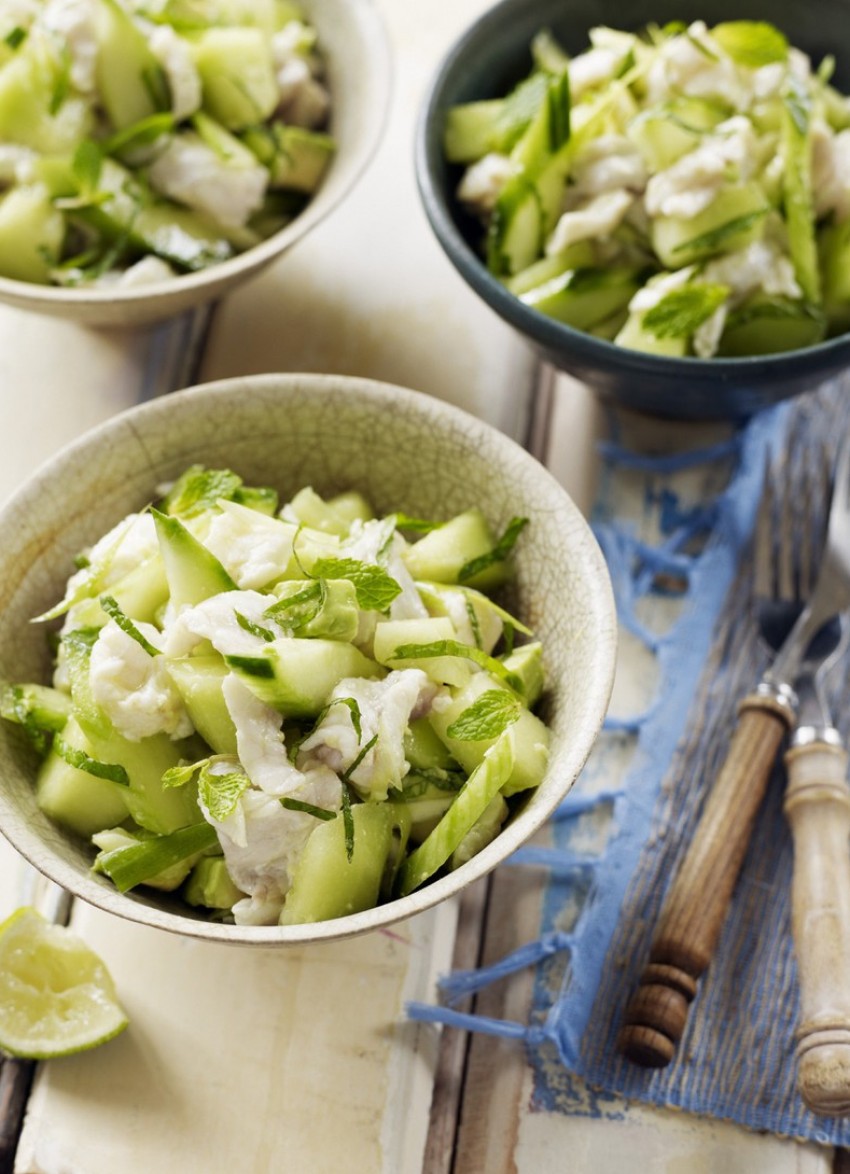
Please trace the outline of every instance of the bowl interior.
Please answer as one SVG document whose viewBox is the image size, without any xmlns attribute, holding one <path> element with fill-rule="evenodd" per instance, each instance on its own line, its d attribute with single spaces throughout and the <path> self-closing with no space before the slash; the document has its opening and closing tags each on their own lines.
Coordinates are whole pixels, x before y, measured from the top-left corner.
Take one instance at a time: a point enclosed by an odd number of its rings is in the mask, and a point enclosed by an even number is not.
<svg viewBox="0 0 850 1174">
<path fill-rule="evenodd" d="M 525 306 L 488 272 L 480 254 L 481 228 L 453 197 L 462 169 L 446 163 L 441 147 L 445 112 L 456 103 L 503 95 L 531 70 L 530 41 L 539 30 L 549 27 L 571 55 L 588 48 L 588 31 L 598 24 L 637 31 L 650 23 L 703 20 L 710 25 L 730 19 L 770 20 L 784 31 L 791 43 L 810 54 L 816 66 L 825 56 L 835 56 L 835 85 L 850 94 L 850 30 L 844 0 L 820 0 L 814 5 L 801 0 L 749 0 L 744 10 L 732 0 L 636 0 L 625 7 L 616 0 L 502 0 L 467 30 L 448 53 L 434 79 L 419 120 L 416 151 L 419 188 L 428 219 L 453 264 L 490 307 L 525 336 L 554 365 L 575 375 L 603 395 L 630 407 L 667 416 L 699 418 L 743 418 L 783 398 L 811 390 L 850 364 L 850 336 L 844 335 L 808 349 L 773 356 L 732 359 L 671 359 L 627 350 L 574 329 Z"/>
<path fill-rule="evenodd" d="M 0 301 L 94 326 L 133 326 L 170 317 L 217 298 L 263 269 L 315 226 L 343 199 L 361 174 L 377 148 L 385 124 L 389 101 L 390 77 L 389 49 L 383 24 L 371 0 L 304 0 L 303 10 L 317 30 L 331 96 L 329 132 L 336 139 L 337 149 L 324 181 L 301 214 L 279 232 L 250 249 L 208 269 L 143 286 L 124 289 L 53 288 L 0 277 Z"/>
<path fill-rule="evenodd" d="M 363 380 L 321 376 L 259 376 L 213 384 L 150 403 L 114 418 L 46 464 L 0 514 L 4 572 L 0 585 L 0 681 L 49 680 L 49 660 L 43 628 L 28 621 L 61 597 L 73 556 L 126 514 L 157 497 L 157 487 L 194 462 L 233 468 L 249 483 L 274 485 L 285 498 L 308 483 L 323 494 L 356 487 L 381 511 L 444 518 L 478 503 L 498 530 L 518 513 L 531 519 L 519 544 L 512 604 L 543 641 L 548 678 L 545 715 L 553 730 L 553 748 L 547 777 L 496 840 L 462 868 L 409 896 L 365 913 L 315 925 L 265 928 L 225 926 L 198 919 L 171 898 L 119 893 L 104 878 L 92 875 L 89 847 L 53 825 L 37 808 L 32 784 L 37 761 L 16 727 L 0 722 L 0 830 L 43 872 L 84 899 L 124 917 L 199 937 L 246 943 L 298 941 L 342 936 L 398 920 L 436 903 L 493 867 L 544 821 L 580 771 L 595 739 L 608 702 L 614 663 L 615 617 L 607 571 L 591 532 L 568 496 L 549 473 L 516 444 L 471 416 L 417 393 Z"/>
</svg>

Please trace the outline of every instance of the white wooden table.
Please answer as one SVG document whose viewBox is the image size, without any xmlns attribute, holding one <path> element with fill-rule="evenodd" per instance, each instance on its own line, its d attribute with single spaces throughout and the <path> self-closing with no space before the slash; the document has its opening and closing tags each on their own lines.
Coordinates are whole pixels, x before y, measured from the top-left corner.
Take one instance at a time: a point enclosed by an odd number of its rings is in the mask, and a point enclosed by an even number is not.
<svg viewBox="0 0 850 1174">
<path fill-rule="evenodd" d="M 99 1051 L 45 1065 L 37 1072 L 17 1156 L 15 1174 L 110 1174 L 135 1168 L 178 1174 L 307 1174 L 343 1168 L 361 1174 L 527 1174 L 689 1170 L 825 1174 L 833 1168 L 832 1152 L 746 1133 L 730 1125 L 624 1105 L 618 1121 L 529 1112 L 530 1072 L 519 1045 L 408 1023 L 402 1010 L 406 999 L 434 1000 L 434 979 L 456 962 L 473 965 L 481 941 L 485 961 L 534 936 L 540 889 L 508 872 L 495 877 L 490 920 L 484 918 L 485 881 L 459 906 L 451 902 L 387 933 L 300 950 L 238 949 L 186 941 L 119 921 L 77 902 L 71 923 L 107 961 L 132 1020 L 129 1031 Z M 427 7 L 380 0 L 395 56 L 395 92 L 385 140 L 373 165 L 347 202 L 271 270 L 215 309 L 198 349 L 172 330 L 98 333 L 0 307 L 0 498 L 5 498 L 40 462 L 95 423 L 153 393 L 238 373 L 281 370 L 340 371 L 404 384 L 460 405 L 534 448 L 586 508 L 591 500 L 598 410 L 591 395 L 561 379 L 547 391 L 530 351 L 469 292 L 438 249 L 417 200 L 412 161 L 413 124 L 427 80 L 450 42 L 484 6 L 483 0 L 433 0 Z M 19 859 L 0 843 L 0 914 L 42 896 Z M 529 979 L 522 977 L 481 997 L 482 1010 L 523 1020 L 529 996 Z"/>
</svg>

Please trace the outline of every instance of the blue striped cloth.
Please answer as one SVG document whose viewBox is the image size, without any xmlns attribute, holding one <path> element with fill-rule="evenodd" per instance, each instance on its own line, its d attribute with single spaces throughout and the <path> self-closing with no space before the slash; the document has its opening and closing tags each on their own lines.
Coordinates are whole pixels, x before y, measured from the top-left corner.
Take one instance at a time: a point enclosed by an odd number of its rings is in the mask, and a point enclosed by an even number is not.
<svg viewBox="0 0 850 1174">
<path fill-rule="evenodd" d="M 611 510 L 610 480 L 604 477 L 594 520 L 615 588 L 621 624 L 657 657 L 661 684 L 645 713 L 609 723 L 581 781 L 551 824 L 551 848 L 523 848 L 510 862 L 547 870 L 539 936 L 494 966 L 445 977 L 442 1006 L 411 1005 L 411 1016 L 526 1040 L 534 1075 L 534 1104 L 538 1109 L 595 1115 L 618 1112 L 612 1094 L 731 1120 L 752 1129 L 839 1146 L 850 1146 L 850 1121 L 817 1117 L 805 1108 L 796 1091 L 795 1031 L 798 1017 L 796 968 L 790 932 L 791 839 L 781 808 L 784 781 L 780 764 L 774 772 L 714 958 L 703 978 L 674 1060 L 666 1069 L 642 1069 L 619 1056 L 615 1043 L 625 1006 L 638 984 L 667 887 L 696 827 L 704 797 L 724 757 L 738 701 L 752 686 L 765 660 L 752 617 L 753 571 L 751 537 L 766 460 L 788 450 L 792 434 L 796 454 L 850 432 L 850 398 L 846 381 L 762 413 L 723 444 L 658 460 L 609 444 L 601 453 L 607 468 L 643 472 L 662 517 L 662 541 L 647 549 Z M 535 966 L 533 1013 L 525 1025 L 453 1011 L 452 1003 L 525 966 Z M 672 491 L 658 489 L 690 463 L 733 462 L 729 483 L 714 499 L 685 507 Z M 640 600 L 658 588 L 659 574 L 686 579 L 687 592 L 679 619 L 661 637 L 641 620 Z M 613 806 L 613 828 L 600 855 L 582 852 L 581 818 L 601 802 Z M 604 789 L 606 754 L 616 739 L 635 740 L 636 753 L 623 783 Z M 830 677 L 837 725 L 850 736 L 850 709 L 840 706 L 850 680 L 850 654 Z M 567 917 L 579 891 L 585 894 L 577 919 Z M 789 459 L 788 477 L 799 477 L 800 469 Z"/>
</svg>

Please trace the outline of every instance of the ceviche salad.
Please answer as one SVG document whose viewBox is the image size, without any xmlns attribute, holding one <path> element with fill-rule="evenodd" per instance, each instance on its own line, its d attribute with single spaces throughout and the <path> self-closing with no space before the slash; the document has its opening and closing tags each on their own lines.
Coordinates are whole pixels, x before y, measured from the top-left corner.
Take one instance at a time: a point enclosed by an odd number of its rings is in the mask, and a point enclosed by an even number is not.
<svg viewBox="0 0 850 1174">
<path fill-rule="evenodd" d="M 442 522 L 394 514 L 377 518 L 362 495 L 351 491 L 326 500 L 306 487 L 280 508 L 275 491 L 247 486 L 233 471 L 192 466 L 150 507 L 125 518 L 80 556 L 63 600 L 38 619 L 60 621 L 52 683 L 7 683 L 2 694 L 2 716 L 22 726 L 42 756 L 36 782 L 38 804 L 48 816 L 94 845 L 93 867 L 125 892 L 139 885 L 179 892 L 188 904 L 245 926 L 299 923 L 340 917 L 410 893 L 435 875 L 464 863 L 497 835 L 518 795 L 541 783 L 547 763 L 549 730 L 533 711 L 544 688 L 542 647 L 525 625 L 487 595 L 510 576 L 512 550 L 526 522 L 516 517 L 499 536 L 476 507 Z"/>
</svg>

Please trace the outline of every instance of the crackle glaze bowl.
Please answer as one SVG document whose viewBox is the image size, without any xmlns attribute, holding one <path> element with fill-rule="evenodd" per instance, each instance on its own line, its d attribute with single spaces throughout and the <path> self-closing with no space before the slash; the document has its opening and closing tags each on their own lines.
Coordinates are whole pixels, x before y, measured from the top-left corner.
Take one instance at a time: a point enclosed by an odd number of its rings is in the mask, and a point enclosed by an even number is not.
<svg viewBox="0 0 850 1174">
<path fill-rule="evenodd" d="M 616 29 L 639 30 L 652 23 L 702 20 L 710 26 L 726 20 L 765 20 L 782 29 L 791 44 L 809 53 L 815 66 L 829 55 L 835 57 L 834 83 L 843 94 L 850 93 L 850 28 L 844 0 L 751 0 L 743 7 L 734 0 L 633 0 L 627 5 L 611 0 L 502 0 L 469 26 L 443 58 L 426 94 L 416 132 L 416 169 L 420 194 L 428 220 L 446 255 L 473 290 L 551 364 L 583 381 L 605 399 L 642 412 L 677 418 L 742 419 L 779 401 L 813 389 L 846 370 L 850 362 L 850 333 L 810 347 L 761 357 L 723 358 L 673 358 L 629 350 L 568 326 L 526 305 L 489 272 L 479 249 L 480 228 L 454 198 L 462 168 L 445 162 L 442 140 L 447 110 L 454 104 L 503 96 L 531 70 L 530 43 L 539 30 L 550 29 L 568 53 L 575 55 L 587 49 L 589 29 L 603 24 Z"/>
<path fill-rule="evenodd" d="M 0 302 L 94 327 L 134 327 L 169 318 L 213 301 L 260 273 L 320 223 L 342 201 L 360 177 L 377 148 L 386 122 L 391 84 L 390 56 L 384 25 L 371 0 L 304 0 L 303 11 L 318 33 L 332 103 L 328 131 L 337 142 L 334 157 L 325 177 L 305 208 L 287 226 L 247 250 L 203 270 L 137 286 L 122 286 L 60 288 L 0 277 Z"/>
<path fill-rule="evenodd" d="M 0 721 L 0 829 L 19 852 L 50 878 L 87 902 L 131 921 L 198 938 L 242 944 L 304 943 L 373 930 L 418 913 L 453 895 L 503 861 L 547 819 L 577 777 L 595 741 L 608 704 L 615 661 L 615 609 L 607 570 L 593 535 L 571 498 L 543 466 L 509 438 L 471 415 L 421 393 L 358 378 L 304 374 L 235 378 L 190 389 L 121 413 L 79 439 L 41 467 L 0 512 L 0 681 L 50 681 L 51 661 L 44 625 L 29 622 L 61 598 L 74 556 L 128 514 L 156 498 L 158 488 L 193 463 L 232 468 L 249 484 L 275 486 L 283 500 L 307 484 L 324 496 L 355 487 L 368 497 L 379 515 L 399 511 L 412 516 L 445 518 L 478 504 L 498 534 L 516 514 L 530 519 L 515 550 L 516 573 L 505 601 L 543 641 L 547 680 L 541 713 L 553 731 L 549 768 L 539 788 L 529 793 L 495 840 L 467 863 L 409 895 L 367 911 L 315 924 L 265 927 L 239 926 L 205 920 L 173 896 L 139 888 L 122 896 L 104 876 L 93 874 L 91 847 L 55 825 L 38 809 L 33 785 L 38 759 L 18 726 Z"/>
</svg>

